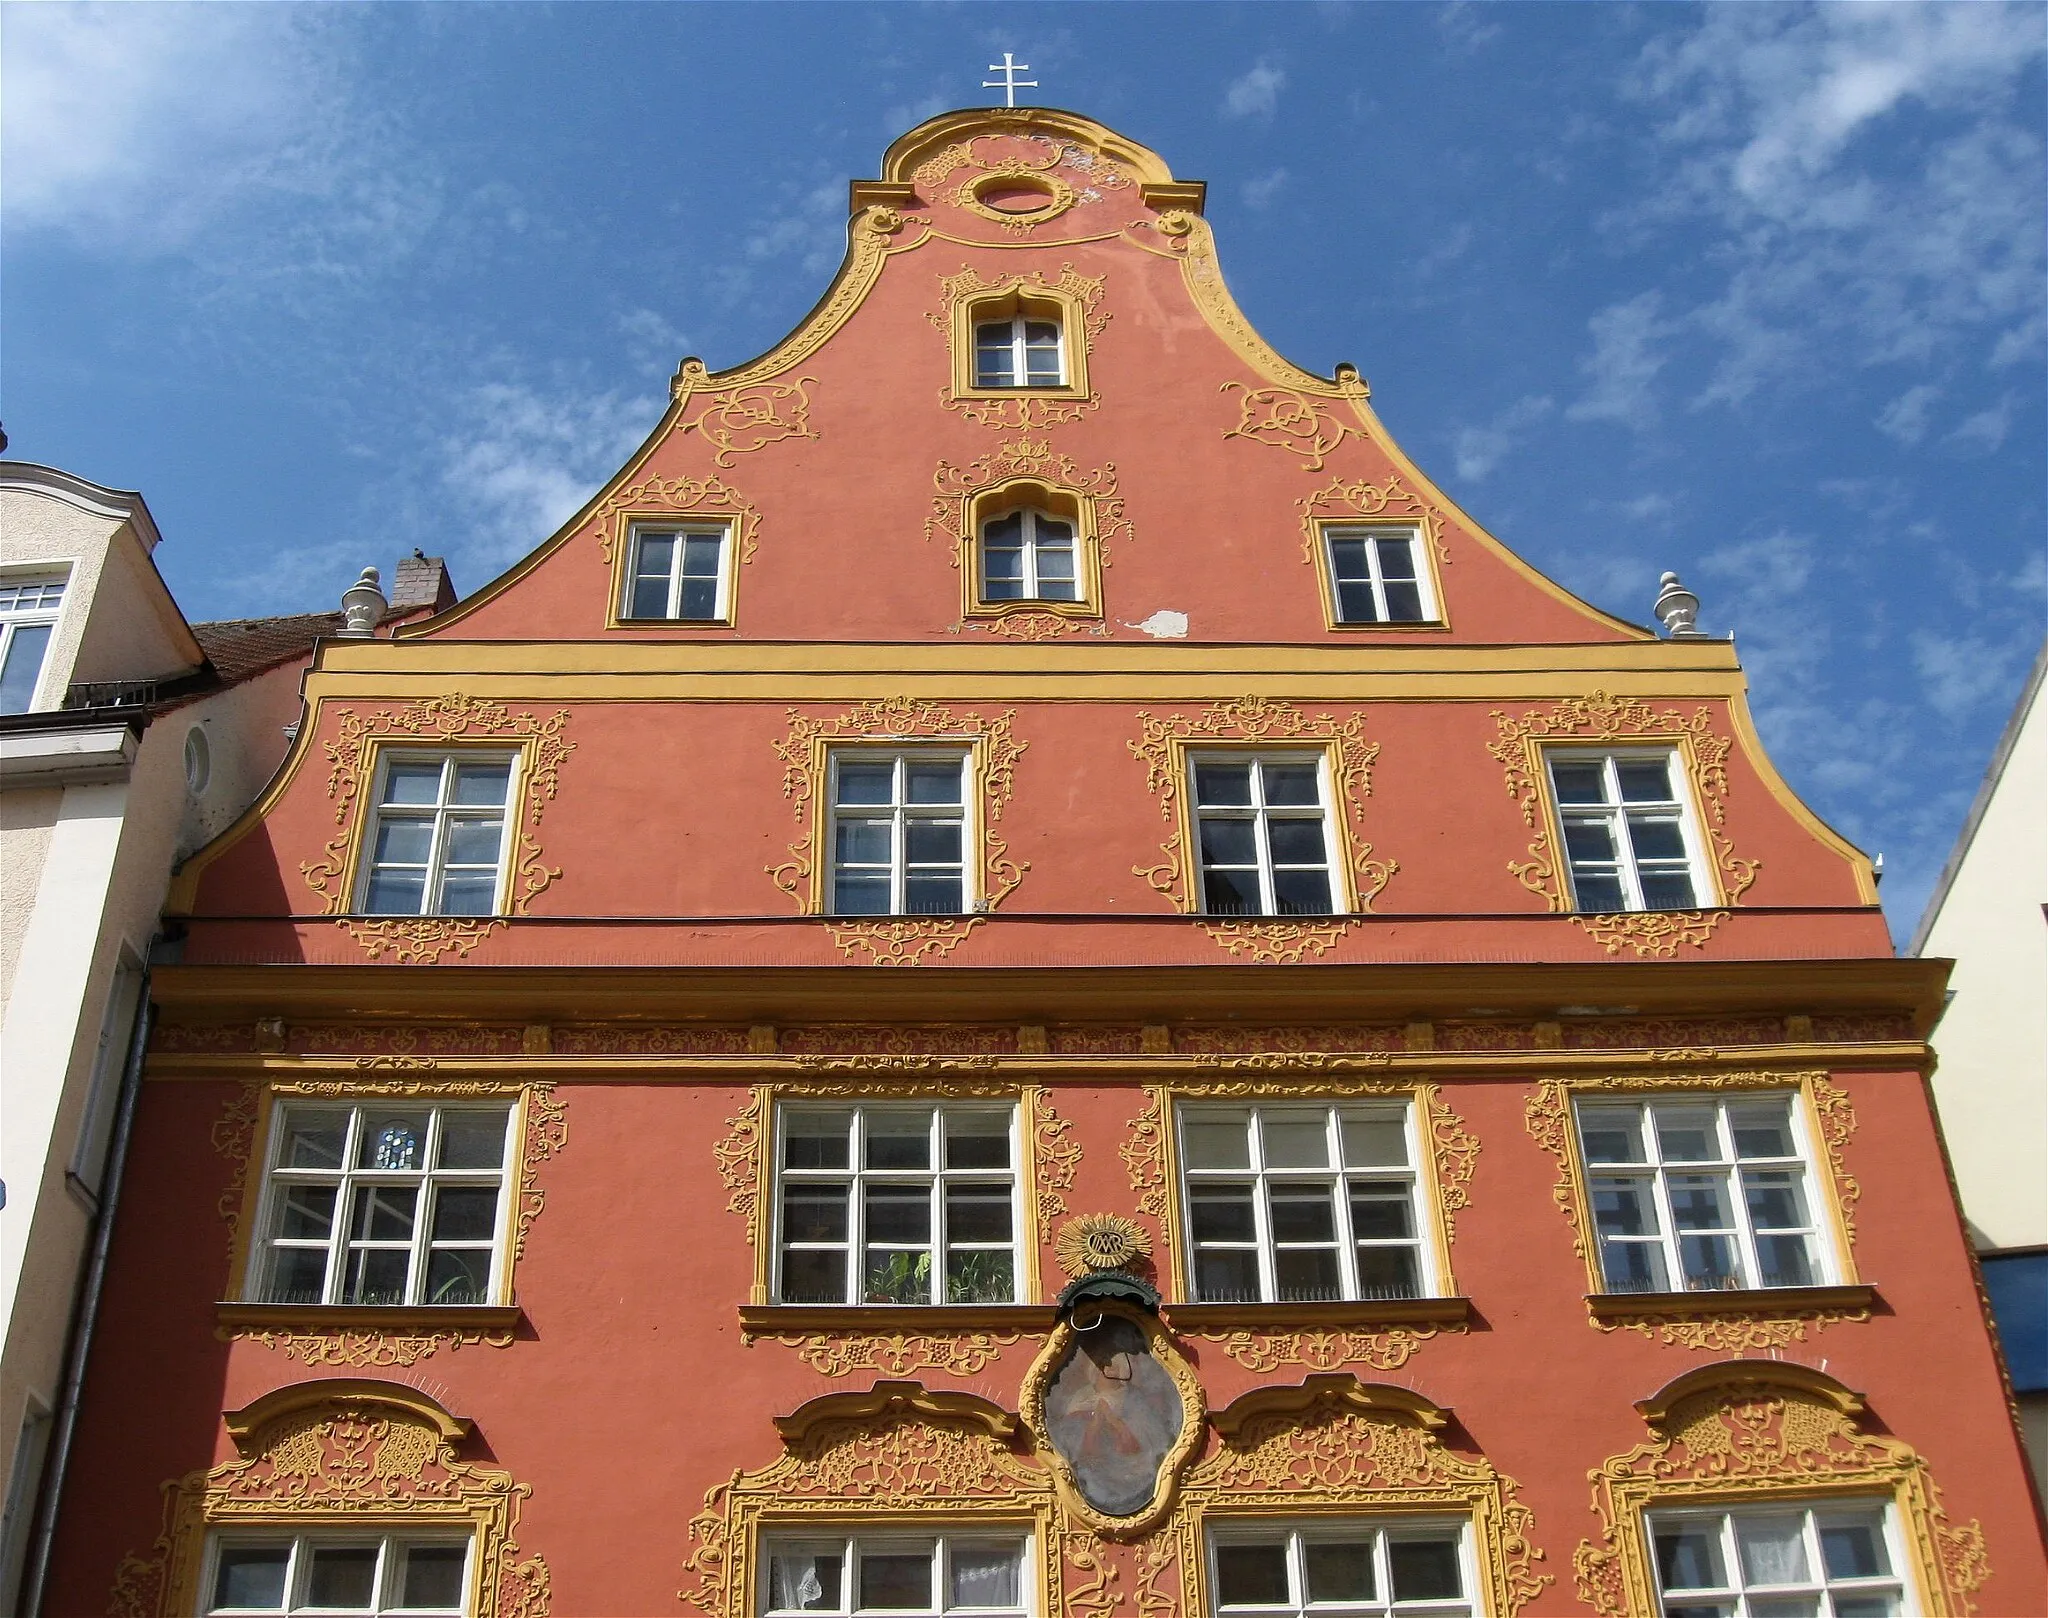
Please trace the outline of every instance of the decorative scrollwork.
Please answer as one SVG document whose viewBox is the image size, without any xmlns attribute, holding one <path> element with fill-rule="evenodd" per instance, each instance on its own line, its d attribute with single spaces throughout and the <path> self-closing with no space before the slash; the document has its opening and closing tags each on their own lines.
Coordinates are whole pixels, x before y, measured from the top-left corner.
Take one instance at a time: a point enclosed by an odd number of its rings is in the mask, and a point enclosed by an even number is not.
<svg viewBox="0 0 2048 1618">
<path fill-rule="evenodd" d="M 1345 921 L 1323 922 L 1204 922 L 1201 929 L 1233 956 L 1240 956 L 1260 964 L 1296 964 L 1306 956 L 1320 956 L 1329 952 L 1348 934 L 1351 924 Z"/>
<path fill-rule="evenodd" d="M 962 1377 L 979 1375 L 1023 1335 L 1015 1331 L 971 1331 L 936 1334 L 900 1334 L 835 1330 L 827 1332 L 778 1332 L 761 1334 L 761 1338 L 792 1348 L 804 1364 L 821 1375 L 837 1380 L 862 1370 L 897 1377 L 928 1369 Z"/>
<path fill-rule="evenodd" d="M 225 1340 L 247 1340 L 278 1351 L 309 1366 L 361 1368 L 409 1368 L 443 1348 L 452 1352 L 467 1346 L 488 1345 L 499 1349 L 511 1346 L 515 1336 L 510 1330 L 488 1331 L 448 1328 L 416 1333 L 400 1333 L 354 1330 L 330 1332 L 273 1330 L 240 1326 L 217 1328 L 216 1335 Z"/>
<path fill-rule="evenodd" d="M 1160 1086 L 1147 1086 L 1143 1110 L 1127 1124 L 1127 1137 L 1118 1147 L 1140 1210 L 1161 1221 L 1166 1217 L 1170 1193 L 1166 1171 L 1167 1090 Z"/>
<path fill-rule="evenodd" d="M 1439 562 L 1448 564 L 1451 558 L 1442 536 L 1444 519 L 1440 510 L 1406 485 L 1398 474 L 1391 474 L 1382 484 L 1366 479 L 1339 479 L 1295 502 L 1302 515 L 1302 556 L 1313 569 L 1322 567 L 1318 529 L 1322 522 L 1351 519 L 1413 521 Z"/>
<path fill-rule="evenodd" d="M 836 948 L 849 959 L 864 951 L 872 964 L 884 966 L 911 966 L 929 957 L 944 959 L 966 939 L 980 922 L 980 917 L 948 918 L 919 917 L 830 923 L 827 930 Z"/>
<path fill-rule="evenodd" d="M 728 1193 L 727 1209 L 744 1220 L 746 1247 L 754 1249 L 760 1238 L 759 1204 L 773 1093 L 766 1084 L 751 1088 L 747 1104 L 726 1121 L 727 1133 L 711 1146 L 719 1175 Z"/>
<path fill-rule="evenodd" d="M 230 1259 L 238 1249 L 242 1215 L 247 1202 L 248 1176 L 261 1109 L 262 1084 L 253 1081 L 240 1087 L 210 1131 L 211 1145 L 228 1163 L 228 1176 L 216 1208 L 227 1227 Z"/>
<path fill-rule="evenodd" d="M 982 633 L 1028 642 L 1042 642 L 1070 634 L 1103 637 L 1109 633 L 1103 622 L 1072 618 L 1061 614 L 1027 609 L 984 619 L 963 620 L 948 629 L 952 633 Z"/>
<path fill-rule="evenodd" d="M 1194 1335 L 1217 1344 L 1224 1354 L 1249 1371 L 1262 1374 L 1292 1365 L 1316 1372 L 1331 1372 L 1362 1365 L 1379 1370 L 1395 1370 L 1406 1364 L 1424 1341 L 1439 1334 L 1436 1326 L 1393 1326 L 1382 1329 L 1299 1329 L 1196 1331 Z"/>
<path fill-rule="evenodd" d="M 1464 1128 L 1462 1118 L 1443 1101 L 1440 1087 L 1424 1085 L 1418 1088 L 1417 1103 L 1423 1137 L 1431 1152 L 1447 1244 L 1455 1240 L 1456 1214 L 1469 1205 L 1469 1185 L 1475 1170 L 1481 1142 Z"/>
<path fill-rule="evenodd" d="M 976 503 L 984 496 L 1014 483 L 1032 482 L 1072 501 L 1079 520 L 1079 539 L 1086 554 L 1079 559 L 1082 600 L 1074 604 L 1072 616 L 1100 616 L 1096 573 L 1114 562 L 1114 545 L 1134 539 L 1114 462 L 1086 471 L 1070 456 L 1055 449 L 1049 440 L 1026 438 L 1005 443 L 961 466 L 941 459 L 934 473 L 934 493 L 924 527 L 925 538 L 948 541 L 950 564 L 966 576 L 968 616 L 984 616 L 996 610 L 996 605 L 980 601 L 973 568 L 965 564 L 974 544 Z M 1051 616 L 1043 602 L 1023 604 L 1022 610 Z"/>
<path fill-rule="evenodd" d="M 967 264 L 956 274 L 940 278 L 940 308 L 926 317 L 956 346 L 954 383 L 940 390 L 941 403 L 974 424 L 1014 432 L 1037 432 L 1076 422 L 1100 406 L 1100 395 L 1084 386 L 1087 350 L 1112 317 L 1103 307 L 1104 279 L 1080 274 L 1071 263 L 1063 263 L 1056 279 L 1034 269 L 1012 276 L 984 275 Z M 969 327 L 972 305 L 1008 295 L 1049 300 L 1061 306 L 1074 388 L 1048 391 L 1015 390 L 993 395 L 971 387 L 973 335 Z"/>
<path fill-rule="evenodd" d="M 1729 914 L 1726 910 L 1696 911 L 1679 912 L 1646 911 L 1590 914 L 1575 913 L 1569 918 L 1611 956 L 1618 954 L 1624 946 L 1632 948 L 1639 957 L 1672 958 L 1681 944 L 1702 948 Z"/>
<path fill-rule="evenodd" d="M 1237 425 L 1224 430 L 1223 437 L 1273 446 L 1301 458 L 1303 471 L 1322 471 L 1327 456 L 1348 437 L 1366 437 L 1360 426 L 1339 419 L 1329 403 L 1290 389 L 1274 387 L 1254 388 L 1233 379 L 1222 384 L 1220 391 L 1238 390 L 1240 413 Z"/>
<path fill-rule="evenodd" d="M 806 388 L 818 386 L 816 378 L 800 377 L 784 383 L 761 383 L 709 392 L 696 415 L 679 421 L 678 433 L 696 430 L 717 449 L 713 459 L 718 466 L 730 469 L 735 455 L 749 453 L 790 438 L 817 439 L 808 422 L 809 398 Z M 675 397 L 684 407 L 709 379 L 700 361 L 685 360 L 671 387 Z M 717 480 L 707 480 L 707 488 Z"/>
<path fill-rule="evenodd" d="M 1736 1355 L 1780 1350 L 1806 1338 L 1809 1326 L 1816 1330 L 1832 1324 L 1867 1321 L 1872 1315 L 1868 1307 L 1841 1308 L 1815 1308 L 1768 1318 L 1680 1312 L 1643 1314 L 1614 1319 L 1596 1318 L 1595 1324 L 1606 1333 L 1623 1327 L 1646 1338 L 1690 1350 Z"/>
<path fill-rule="evenodd" d="M 737 560 L 743 565 L 751 560 L 758 547 L 759 511 L 735 489 L 720 478 L 683 476 L 674 478 L 653 477 L 612 491 L 591 513 L 583 531 L 594 533 L 600 558 L 607 567 L 612 563 L 615 547 L 623 537 L 625 520 L 632 515 L 675 516 L 700 514 L 726 517 L 733 523 Z M 756 388 L 733 389 L 734 394 L 753 394 Z"/>
<path fill-rule="evenodd" d="M 1082 1158 L 1082 1146 L 1072 1135 L 1071 1123 L 1055 1109 L 1050 1089 L 1036 1085 L 1025 1092 L 1026 1114 L 1031 1132 L 1039 1226 L 1042 1231 L 1068 1212 L 1066 1196 L 1073 1188 Z"/>
</svg>

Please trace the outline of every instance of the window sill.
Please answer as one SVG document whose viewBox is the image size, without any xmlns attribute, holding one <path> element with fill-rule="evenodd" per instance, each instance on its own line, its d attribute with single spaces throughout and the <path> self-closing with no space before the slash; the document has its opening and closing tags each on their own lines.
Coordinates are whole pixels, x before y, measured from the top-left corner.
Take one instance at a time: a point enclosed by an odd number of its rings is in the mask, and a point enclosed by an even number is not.
<svg viewBox="0 0 2048 1618">
<path fill-rule="evenodd" d="M 1417 1324 L 1456 1325 L 1467 1323 L 1471 1314 L 1470 1299 L 1460 1296 L 1406 1299 L 1279 1303 L 1168 1303 L 1162 1310 L 1173 1325 L 1207 1329 L 1305 1329 Z"/>
<path fill-rule="evenodd" d="M 768 1304 L 740 1306 L 739 1318 L 743 1336 L 791 1332 L 864 1330 L 889 1333 L 983 1331 L 1047 1332 L 1057 1322 L 1057 1311 L 1052 1305 L 1028 1304 L 923 1305 L 802 1305 Z"/>
<path fill-rule="evenodd" d="M 1817 1310 L 1870 1309 L 1877 1301 L 1876 1289 L 1867 1285 L 1845 1285 L 1651 1293 L 1599 1293 L 1586 1295 L 1589 1313 L 1598 1320 L 1625 1320 L 1646 1316 L 1695 1315 L 1728 1316 L 1775 1316 L 1804 1314 Z"/>
<path fill-rule="evenodd" d="M 216 1309 L 218 1325 L 231 1328 L 285 1330 L 400 1332 L 412 1334 L 430 1330 L 478 1330 L 507 1333 L 520 1325 L 524 1317 L 519 1305 L 465 1305 L 363 1306 L 220 1302 Z"/>
<path fill-rule="evenodd" d="M 713 628 L 732 628 L 732 620 L 728 617 L 695 618 L 671 617 L 622 617 L 616 619 L 612 627 L 627 628 L 654 627 Z"/>
<path fill-rule="evenodd" d="M 1073 385 L 1064 384 L 1023 384 L 1007 386 L 956 386 L 949 395 L 955 400 L 1000 400 L 1019 396 L 1063 400 L 1085 400 L 1092 396 L 1087 390 Z"/>
</svg>

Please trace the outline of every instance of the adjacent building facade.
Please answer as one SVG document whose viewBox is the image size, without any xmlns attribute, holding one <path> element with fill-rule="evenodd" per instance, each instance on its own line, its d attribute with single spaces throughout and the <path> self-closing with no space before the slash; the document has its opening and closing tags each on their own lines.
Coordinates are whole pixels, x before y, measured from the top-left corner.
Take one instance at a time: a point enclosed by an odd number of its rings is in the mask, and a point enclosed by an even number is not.
<svg viewBox="0 0 2048 1618">
<path fill-rule="evenodd" d="M 852 192 L 849 257 L 818 308 L 767 356 L 716 375 L 687 359 L 649 441 L 562 531 L 479 593 L 388 638 L 321 644 L 294 753 L 256 805 L 179 873 L 129 1173 L 46 1610 L 69 1614 L 759 1615 L 1949 1613 L 2038 1609 L 2048 1567 L 1924 1082 L 1943 968 L 1891 956 L 1867 861 L 1800 805 L 1757 744 L 1732 646 L 1697 635 L 1674 586 L 1667 639 L 1574 599 L 1496 542 L 1399 451 L 1352 367 L 1314 376 L 1268 349 L 1225 291 L 1197 184 L 1085 117 L 1026 108 L 949 114 L 910 132 Z"/>
</svg>

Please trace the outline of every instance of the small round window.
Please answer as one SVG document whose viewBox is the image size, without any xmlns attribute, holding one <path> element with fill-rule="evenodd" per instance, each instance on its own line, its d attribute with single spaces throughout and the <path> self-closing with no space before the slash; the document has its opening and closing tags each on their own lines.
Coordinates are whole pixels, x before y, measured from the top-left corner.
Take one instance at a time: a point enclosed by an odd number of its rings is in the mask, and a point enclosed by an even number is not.
<svg viewBox="0 0 2048 1618">
<path fill-rule="evenodd" d="M 1019 223 L 1047 218 L 1071 208 L 1078 199 L 1072 188 L 1056 176 L 1005 174 L 989 174 L 957 192 L 957 200 L 987 218 Z"/>
<path fill-rule="evenodd" d="M 205 793 L 210 777 L 210 748 L 202 727 L 194 726 L 189 731 L 184 744 L 184 769 L 189 791 L 195 796 Z"/>
</svg>

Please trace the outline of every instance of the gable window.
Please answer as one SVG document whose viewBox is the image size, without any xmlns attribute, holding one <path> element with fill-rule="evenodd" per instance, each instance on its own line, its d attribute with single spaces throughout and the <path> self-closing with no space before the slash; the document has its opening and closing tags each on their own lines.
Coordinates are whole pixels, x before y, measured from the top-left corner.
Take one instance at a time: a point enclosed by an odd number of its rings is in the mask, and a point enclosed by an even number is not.
<svg viewBox="0 0 2048 1618">
<path fill-rule="evenodd" d="M 1178 1109 L 1193 1299 L 1198 1302 L 1310 1302 L 1421 1297 L 1434 1290 L 1419 1194 L 1408 1101 L 1241 1107 L 1190 1105 Z"/>
<path fill-rule="evenodd" d="M 211 1547 L 205 1614 L 255 1618 L 293 1618 L 300 1614 L 348 1614 L 358 1618 L 382 1618 L 403 1613 L 406 1618 L 459 1618 L 467 1611 L 469 1540 L 400 1535 L 330 1533 L 299 1535 L 252 1535 L 221 1534 Z"/>
<path fill-rule="evenodd" d="M 1420 558 L 1421 535 L 1413 527 L 1380 525 L 1325 525 L 1321 528 L 1338 624 L 1434 623 L 1438 616 L 1431 594 L 1429 578 Z"/>
<path fill-rule="evenodd" d="M 1735 1097 L 1679 1096 L 1647 1102 L 1579 1101 L 1576 1124 L 1588 1176 L 1605 1290 L 1615 1293 L 1653 1293 L 1824 1285 L 1828 1269 L 1814 1207 L 1810 1163 L 1789 1093 Z"/>
<path fill-rule="evenodd" d="M 1333 856 L 1327 819 L 1323 761 L 1321 754 L 1213 754 L 1205 751 L 1192 755 L 1193 799 L 1204 911 L 1215 916 L 1327 915 L 1335 911 Z"/>
<path fill-rule="evenodd" d="M 1787 1613 L 1832 1618 L 1886 1618 L 1908 1610 L 1888 1510 L 1881 1505 L 1852 1501 L 1814 1501 L 1719 1511 L 1656 1512 L 1648 1519 L 1662 1613 L 1668 1618 L 1740 1614 L 1755 1618 Z"/>
<path fill-rule="evenodd" d="M 443 754 L 388 751 L 380 758 L 375 803 L 367 833 L 369 853 L 361 882 L 360 913 L 376 915 L 492 915 L 498 911 L 502 876 L 506 807 L 516 755 L 465 751 Z"/>
<path fill-rule="evenodd" d="M 1215 1525 L 1209 1539 L 1209 1579 L 1215 1618 L 1317 1618 L 1377 1618 L 1410 1613 L 1438 1618 L 1475 1614 L 1468 1525 L 1456 1520 L 1395 1521 L 1383 1524 L 1337 1519 L 1300 1524 Z"/>
<path fill-rule="evenodd" d="M 48 647 L 55 629 L 66 586 L 64 576 L 0 580 L 0 714 L 26 713 L 33 706 Z"/>
<path fill-rule="evenodd" d="M 1080 600 L 1076 563 L 1076 524 L 1035 509 L 1021 509 L 988 520 L 981 528 L 982 599 L 989 602 L 1029 600 L 1072 602 Z"/>
<path fill-rule="evenodd" d="M 631 556 L 624 617 L 631 621 L 724 622 L 728 617 L 730 526 L 721 522 L 678 526 L 633 525 L 630 536 Z"/>
<path fill-rule="evenodd" d="M 834 751 L 831 757 L 831 912 L 838 915 L 959 915 L 969 908 L 966 798 L 967 754 L 956 751 L 886 751 L 863 748 Z"/>
<path fill-rule="evenodd" d="M 1018 1254 L 1016 1108 L 1008 1105 L 924 1105 L 879 1103 L 848 1108 L 792 1108 L 781 1115 L 778 1300 L 790 1304 L 946 1304 L 1011 1303 L 1017 1300 Z"/>
<path fill-rule="evenodd" d="M 1673 751 L 1590 752 L 1573 749 L 1549 751 L 1546 757 L 1569 867 L 1575 909 L 1589 913 L 1691 909 L 1711 900 L 1711 889 L 1702 872 L 1689 808 L 1679 785 Z"/>
<path fill-rule="evenodd" d="M 767 1576 L 762 1581 L 761 1613 L 769 1618 L 800 1614 L 840 1615 L 886 1613 L 908 1618 L 1024 1618 L 1036 1609 L 1026 1598 L 1027 1542 L 1017 1536 L 983 1532 L 931 1536 L 871 1535 L 769 1540 L 766 1545 Z"/>
<path fill-rule="evenodd" d="M 977 320 L 974 326 L 974 386 L 979 389 L 1056 388 L 1067 386 L 1067 371 L 1061 323 L 1048 315 L 1021 311 L 1000 320 Z"/>
</svg>

